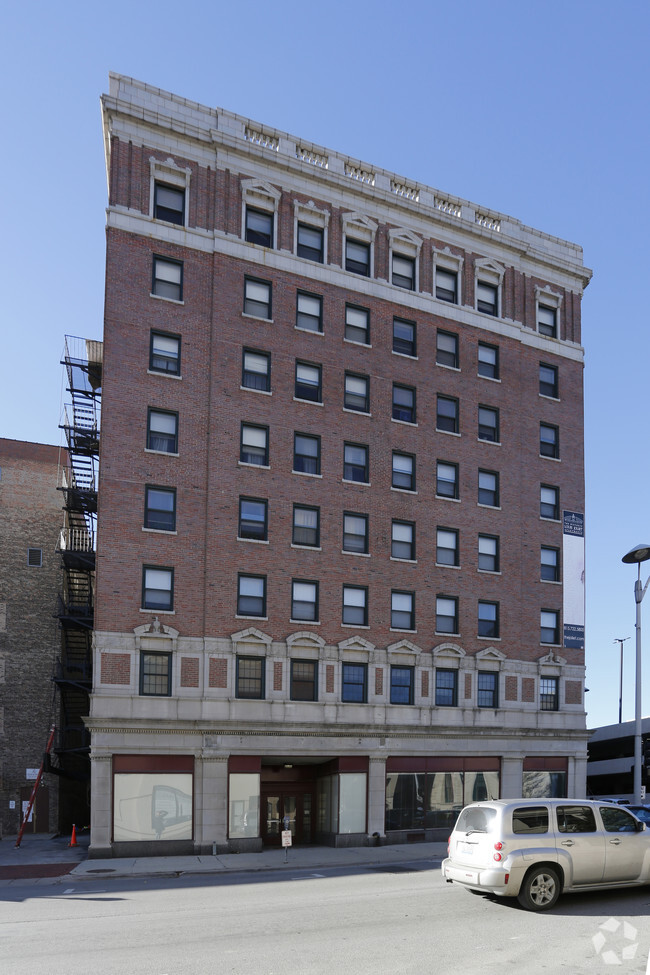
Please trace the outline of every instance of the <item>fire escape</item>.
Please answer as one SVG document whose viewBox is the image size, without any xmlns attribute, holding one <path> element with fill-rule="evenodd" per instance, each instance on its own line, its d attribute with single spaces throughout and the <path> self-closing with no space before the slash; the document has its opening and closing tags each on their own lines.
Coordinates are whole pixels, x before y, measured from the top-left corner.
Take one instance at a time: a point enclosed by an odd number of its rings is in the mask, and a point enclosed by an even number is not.
<svg viewBox="0 0 650 975">
<path fill-rule="evenodd" d="M 65 517 L 59 545 L 63 568 L 63 592 L 58 598 L 57 614 L 61 629 L 61 653 L 54 678 L 59 694 L 59 718 L 53 758 L 47 770 L 68 779 L 68 789 L 62 788 L 78 815 L 80 800 L 87 804 L 90 775 L 90 740 L 82 718 L 89 713 L 89 696 L 92 690 L 92 648 L 99 442 L 102 369 L 102 343 L 66 335 L 63 361 L 71 402 L 65 406 L 62 427 L 67 441 L 67 463 L 63 469 L 62 483 Z M 68 818 L 62 801 L 61 819 Z"/>
</svg>

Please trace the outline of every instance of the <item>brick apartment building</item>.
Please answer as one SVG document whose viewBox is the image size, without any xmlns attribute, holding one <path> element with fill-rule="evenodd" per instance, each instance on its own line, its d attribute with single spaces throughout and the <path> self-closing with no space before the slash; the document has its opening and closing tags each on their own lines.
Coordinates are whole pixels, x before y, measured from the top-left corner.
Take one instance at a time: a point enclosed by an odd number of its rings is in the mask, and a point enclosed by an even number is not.
<svg viewBox="0 0 650 975">
<path fill-rule="evenodd" d="M 61 561 L 57 549 L 62 523 L 62 497 L 57 489 L 60 454 L 60 447 L 0 438 L 0 836 L 17 833 L 21 823 L 23 803 L 28 802 L 46 746 L 50 728 L 57 718 L 52 678 L 60 646 L 59 626 L 55 617 L 57 596 L 61 588 Z M 28 830 L 36 832 L 56 831 L 58 822 L 59 778 L 47 775 L 40 785 Z"/>
<path fill-rule="evenodd" d="M 358 844 L 445 836 L 463 802 L 488 795 L 580 795 L 585 793 L 583 361 L 579 304 L 590 277 L 580 248 L 513 219 L 225 111 L 207 107 L 113 74 L 102 107 L 109 189 L 93 692 L 90 715 L 92 784 L 91 855 L 250 849 L 277 842 L 286 816 L 296 843 Z"/>
</svg>

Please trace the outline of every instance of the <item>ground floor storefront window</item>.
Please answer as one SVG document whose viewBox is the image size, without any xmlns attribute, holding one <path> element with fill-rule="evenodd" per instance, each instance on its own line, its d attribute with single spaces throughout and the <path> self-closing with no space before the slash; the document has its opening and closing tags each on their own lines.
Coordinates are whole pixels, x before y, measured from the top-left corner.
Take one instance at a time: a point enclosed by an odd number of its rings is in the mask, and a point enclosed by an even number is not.
<svg viewBox="0 0 650 975">
<path fill-rule="evenodd" d="M 493 767 L 471 768 L 472 759 L 457 759 L 458 766 L 471 766 L 463 768 L 435 768 L 436 764 L 449 764 L 449 760 L 423 759 L 394 759 L 387 760 L 385 831 L 443 828 L 452 827 L 461 809 L 469 802 L 498 798 L 500 787 L 499 759 L 478 759 L 475 763 Z"/>
<path fill-rule="evenodd" d="M 522 796 L 528 798 L 566 798 L 567 792 L 568 759 L 564 758 L 537 758 L 529 757 L 524 759 L 522 781 Z"/>
<path fill-rule="evenodd" d="M 113 838 L 115 842 L 127 842 L 189 840 L 193 839 L 193 772 L 194 760 L 192 756 L 117 756 L 113 757 Z"/>
<path fill-rule="evenodd" d="M 229 778 L 229 821 L 228 834 L 230 838 L 259 837 L 260 783 L 260 773 L 230 773 Z"/>
</svg>

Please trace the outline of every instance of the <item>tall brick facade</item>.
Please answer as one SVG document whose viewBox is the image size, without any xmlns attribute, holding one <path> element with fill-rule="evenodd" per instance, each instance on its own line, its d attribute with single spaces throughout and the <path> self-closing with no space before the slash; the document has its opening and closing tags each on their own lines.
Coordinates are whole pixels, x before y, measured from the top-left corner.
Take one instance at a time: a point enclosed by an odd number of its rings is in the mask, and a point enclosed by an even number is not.
<svg viewBox="0 0 650 975">
<path fill-rule="evenodd" d="M 111 76 L 111 92 L 103 98 L 109 186 L 95 651 L 95 684 L 91 710 L 94 809 L 91 851 L 244 848 L 278 841 L 278 824 L 288 815 L 296 841 L 363 842 L 374 832 L 404 841 L 414 830 L 445 831 L 467 797 L 525 792 L 528 772 L 555 756 L 545 787 L 574 794 L 584 791 L 586 739 L 583 697 L 584 641 L 579 598 L 568 599 L 562 571 L 579 563 L 579 540 L 567 548 L 561 512 L 573 513 L 574 536 L 584 509 L 581 295 L 590 278 L 580 248 L 509 218 L 220 110 L 212 110 L 120 76 Z M 146 776 L 132 808 L 149 809 L 163 793 L 196 810 L 162 830 L 126 808 L 135 768 Z M 177 761 L 181 754 L 193 763 L 191 792 Z"/>
<path fill-rule="evenodd" d="M 56 721 L 53 676 L 60 645 L 59 628 L 55 617 L 57 596 L 61 588 L 61 566 L 57 546 L 62 523 L 62 501 L 58 486 L 59 448 L 55 446 L 0 439 L 0 835 L 17 834 L 21 822 L 22 802 L 28 799 L 45 750 L 50 727 Z M 56 831 L 58 827 L 58 778 L 48 775 L 42 779 L 41 794 L 28 828 L 39 832 Z"/>
</svg>

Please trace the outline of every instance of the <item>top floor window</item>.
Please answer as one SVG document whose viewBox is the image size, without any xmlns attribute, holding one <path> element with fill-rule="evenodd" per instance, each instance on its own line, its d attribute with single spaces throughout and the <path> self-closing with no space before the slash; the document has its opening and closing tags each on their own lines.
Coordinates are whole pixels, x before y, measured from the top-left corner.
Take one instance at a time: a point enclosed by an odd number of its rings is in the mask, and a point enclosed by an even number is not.
<svg viewBox="0 0 650 975">
<path fill-rule="evenodd" d="M 551 337 L 557 337 L 557 312 L 556 308 L 547 306 L 542 304 L 538 304 L 537 317 L 537 324 L 539 333 Z"/>
<path fill-rule="evenodd" d="M 323 228 L 315 227 L 302 223 L 298 223 L 297 232 L 297 255 L 306 259 L 322 263 L 324 258 L 324 232 Z"/>
<path fill-rule="evenodd" d="M 446 301 L 452 303 L 458 303 L 458 290 L 457 286 L 458 280 L 458 273 L 441 267 L 436 267 L 435 278 L 435 290 L 437 299 Z"/>
<path fill-rule="evenodd" d="M 245 220 L 245 238 L 247 242 L 254 243 L 262 246 L 269 247 L 273 247 L 273 223 L 274 217 L 273 213 L 263 211 L 247 205 Z"/>
<path fill-rule="evenodd" d="M 370 244 L 362 241 L 347 238 L 345 246 L 345 269 L 361 275 L 370 276 Z"/>
<path fill-rule="evenodd" d="M 396 286 L 410 290 L 415 290 L 416 268 L 415 258 L 409 257 L 399 254 L 393 253 L 392 258 L 392 283 Z"/>
<path fill-rule="evenodd" d="M 498 316 L 498 285 L 479 280 L 478 279 L 476 287 L 476 304 L 477 310 L 490 315 Z"/>
<path fill-rule="evenodd" d="M 185 222 L 185 190 L 171 185 L 156 181 L 154 185 L 154 218 L 183 226 Z"/>
</svg>

